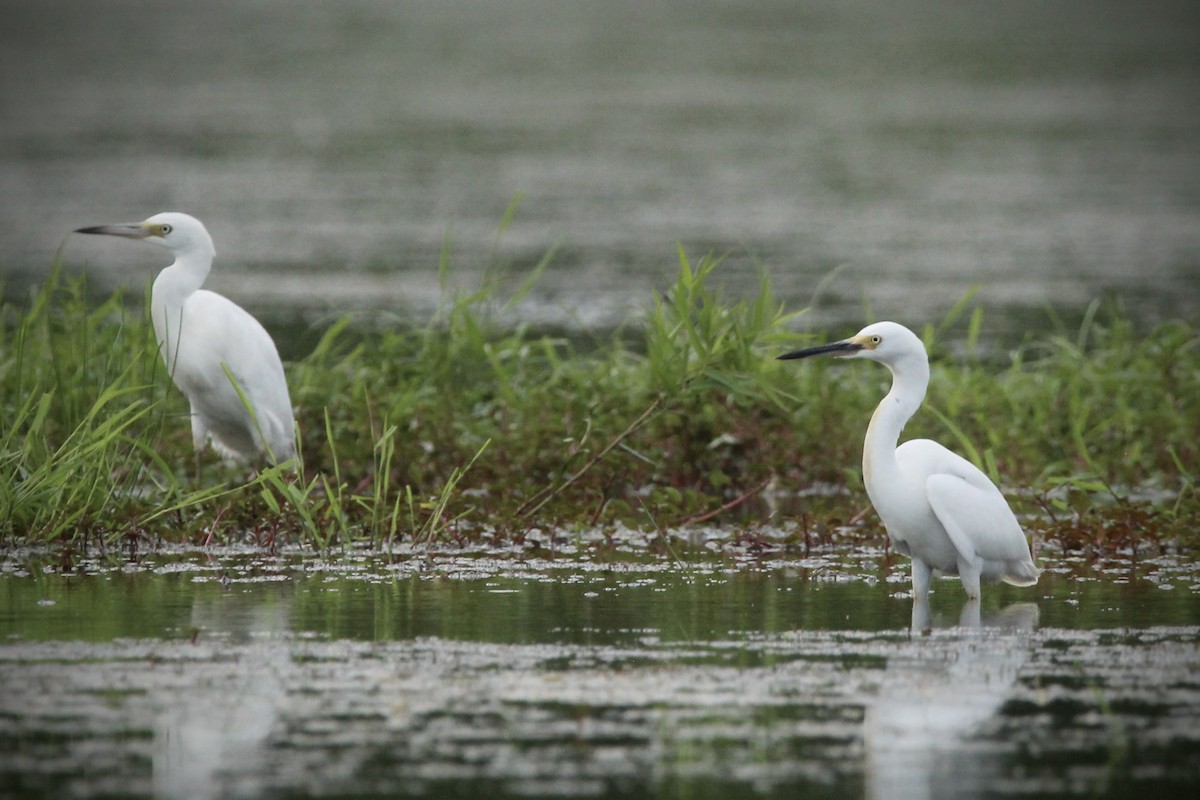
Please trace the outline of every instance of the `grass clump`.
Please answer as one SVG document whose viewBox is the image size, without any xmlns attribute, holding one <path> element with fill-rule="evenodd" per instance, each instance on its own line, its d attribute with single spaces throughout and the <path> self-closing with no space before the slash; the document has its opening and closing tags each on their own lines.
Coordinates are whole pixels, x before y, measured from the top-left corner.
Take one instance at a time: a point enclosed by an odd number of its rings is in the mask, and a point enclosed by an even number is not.
<svg viewBox="0 0 1200 800">
<path fill-rule="evenodd" d="M 175 540 L 246 535 L 261 542 L 298 541 L 312 546 L 519 537 L 534 528 L 626 525 L 653 531 L 744 510 L 741 520 L 760 520 L 767 512 L 746 502 L 767 486 L 800 491 L 820 482 L 835 488 L 821 509 L 793 498 L 794 513 L 843 521 L 867 505 L 858 466 L 866 421 L 887 386 L 885 369 L 844 369 L 835 362 L 777 363 L 773 357 L 798 343 L 793 312 L 779 302 L 765 273 L 752 297 L 729 299 L 717 287 L 721 258 L 692 259 L 680 247 L 675 281 L 652 298 L 646 319 L 602 342 L 577 341 L 493 323 L 493 313 L 518 302 L 549 261 L 549 255 L 505 297 L 506 274 L 495 269 L 477 292 L 447 295 L 440 312 L 423 327 L 363 325 L 344 318 L 327 327 L 312 352 L 289 368 L 304 467 L 300 474 L 274 467 L 250 476 L 232 474 L 209 458 L 198 482 L 187 474 L 192 459 L 184 399 L 169 385 L 148 325 L 116 296 L 92 309 L 82 282 L 51 279 L 23 308 L 5 307 L 0 343 L 0 412 L 9 423 L 0 435 L 0 534 L 7 542 L 113 540 L 149 534 Z M 1079 330 L 1030 339 L 1002 352 L 980 353 L 981 310 L 968 314 L 969 298 L 938 324 L 922 331 L 934 365 L 929 396 L 905 435 L 937 438 L 977 462 L 1032 514 L 1032 524 L 1068 546 L 1132 547 L 1149 539 L 1194 544 L 1200 516 L 1194 473 L 1200 429 L 1200 331 L 1187 322 L 1168 322 L 1141 336 L 1118 310 L 1092 310 Z M 947 343 L 966 340 L 965 354 L 949 355 Z"/>
<path fill-rule="evenodd" d="M 4 325 L 0 330 L 0 410 L 5 421 L 0 437 L 0 529 L 28 540 L 56 539 L 82 532 L 108 530 L 113 511 L 135 494 L 142 463 L 159 461 L 152 449 L 143 448 L 155 423 L 152 412 L 157 405 L 140 324 L 127 325 L 120 296 L 115 296 L 95 310 L 87 307 L 85 286 L 80 280 L 63 287 L 57 268 L 23 314 L 4 308 Z"/>
</svg>

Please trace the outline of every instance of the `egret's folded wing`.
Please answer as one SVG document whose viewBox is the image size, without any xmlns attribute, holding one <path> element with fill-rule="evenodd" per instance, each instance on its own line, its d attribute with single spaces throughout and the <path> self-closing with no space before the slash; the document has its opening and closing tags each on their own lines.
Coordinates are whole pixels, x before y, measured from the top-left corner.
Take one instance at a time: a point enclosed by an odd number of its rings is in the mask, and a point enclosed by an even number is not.
<svg viewBox="0 0 1200 800">
<path fill-rule="evenodd" d="M 1029 550 L 1023 531 L 1003 496 L 982 474 L 985 484 L 958 474 L 942 473 L 931 475 L 926 481 L 926 490 L 930 505 L 960 554 L 969 557 L 977 555 L 990 561 L 1012 561 L 1029 558 Z"/>
</svg>

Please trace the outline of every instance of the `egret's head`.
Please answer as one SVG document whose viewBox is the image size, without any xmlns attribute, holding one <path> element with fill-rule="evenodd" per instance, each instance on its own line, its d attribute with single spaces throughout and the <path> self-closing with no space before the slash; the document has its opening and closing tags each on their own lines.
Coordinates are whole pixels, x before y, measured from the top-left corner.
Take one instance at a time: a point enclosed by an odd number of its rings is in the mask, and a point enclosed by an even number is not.
<svg viewBox="0 0 1200 800">
<path fill-rule="evenodd" d="M 920 339 L 906 327 L 894 322 L 879 322 L 868 326 L 852 337 L 828 344 L 805 349 L 778 356 L 782 360 L 799 359 L 817 355 L 827 354 L 839 357 L 868 359 L 889 365 L 893 365 L 909 357 L 918 356 L 925 359 L 925 349 Z"/>
<path fill-rule="evenodd" d="M 191 215 L 175 212 L 163 212 L 150 217 L 142 222 L 106 225 L 76 229 L 77 233 L 110 235 L 147 241 L 164 247 L 179 255 L 205 255 L 210 259 L 216 254 L 212 239 L 202 223 Z"/>
</svg>

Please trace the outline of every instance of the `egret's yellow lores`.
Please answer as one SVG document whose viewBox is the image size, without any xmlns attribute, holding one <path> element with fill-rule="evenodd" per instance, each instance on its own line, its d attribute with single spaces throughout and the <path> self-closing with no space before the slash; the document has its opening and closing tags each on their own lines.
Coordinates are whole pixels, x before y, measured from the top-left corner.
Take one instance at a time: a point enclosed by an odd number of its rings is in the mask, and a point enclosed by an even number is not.
<svg viewBox="0 0 1200 800">
<path fill-rule="evenodd" d="M 919 438 L 897 446 L 901 430 L 924 400 L 930 375 L 926 350 L 916 334 L 894 322 L 878 322 L 846 340 L 785 354 L 779 359 L 798 359 L 823 354 L 865 359 L 884 364 L 892 372 L 893 385 L 872 416 L 864 442 L 862 467 L 866 490 L 896 550 L 912 558 L 912 582 L 915 601 L 926 600 L 933 571 L 958 575 L 969 598 L 979 599 L 981 580 L 1001 580 L 1021 587 L 1037 583 L 1040 572 L 1033 562 L 1025 535 L 1001 492 L 979 468 L 934 441 Z"/>
<path fill-rule="evenodd" d="M 190 402 L 193 443 L 198 454 L 209 440 L 224 459 L 240 463 L 261 461 L 282 462 L 294 457 L 294 417 L 282 365 L 273 339 L 253 316 L 222 295 L 200 288 L 209 273 L 215 253 L 212 238 L 200 221 L 186 214 L 169 212 L 154 215 L 143 222 L 80 228 L 77 233 L 110 235 L 146 241 L 165 247 L 175 255 L 175 261 L 160 272 L 152 286 L 151 317 L 160 352 L 173 381 Z"/>
</svg>

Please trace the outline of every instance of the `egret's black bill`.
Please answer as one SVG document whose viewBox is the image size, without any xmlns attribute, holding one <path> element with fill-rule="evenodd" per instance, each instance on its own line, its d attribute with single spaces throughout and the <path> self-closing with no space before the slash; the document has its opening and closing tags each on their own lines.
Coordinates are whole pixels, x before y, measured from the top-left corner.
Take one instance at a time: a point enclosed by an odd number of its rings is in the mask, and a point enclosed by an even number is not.
<svg viewBox="0 0 1200 800">
<path fill-rule="evenodd" d="M 126 238 L 141 239 L 147 238 L 149 232 L 139 223 L 132 223 L 128 224 L 104 225 L 76 229 L 75 233 L 118 236 Z"/>
<path fill-rule="evenodd" d="M 863 349 L 863 345 L 848 339 L 832 343 L 792 352 L 777 357 L 778 360 L 790 360 L 825 354 L 853 353 Z"/>
</svg>

